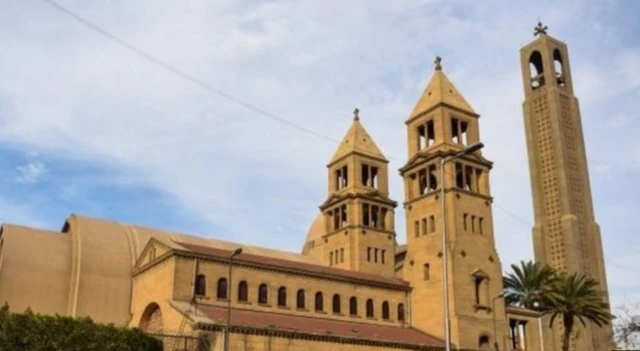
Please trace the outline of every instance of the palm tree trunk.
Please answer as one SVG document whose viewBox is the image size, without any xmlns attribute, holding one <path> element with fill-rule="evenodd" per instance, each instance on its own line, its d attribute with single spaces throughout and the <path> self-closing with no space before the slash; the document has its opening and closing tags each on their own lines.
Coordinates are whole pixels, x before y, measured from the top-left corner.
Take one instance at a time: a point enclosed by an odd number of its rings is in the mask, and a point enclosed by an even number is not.
<svg viewBox="0 0 640 351">
<path fill-rule="evenodd" d="M 573 327 L 573 318 L 565 316 L 564 315 L 563 322 L 564 326 L 564 330 L 562 344 L 562 351 L 569 351 L 570 343 L 570 339 Z"/>
</svg>

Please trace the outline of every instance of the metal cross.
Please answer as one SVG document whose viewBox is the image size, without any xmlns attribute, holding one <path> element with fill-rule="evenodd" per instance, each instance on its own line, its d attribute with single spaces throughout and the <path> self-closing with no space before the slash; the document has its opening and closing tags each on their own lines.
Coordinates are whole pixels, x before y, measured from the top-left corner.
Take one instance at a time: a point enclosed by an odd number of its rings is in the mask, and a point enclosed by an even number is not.
<svg viewBox="0 0 640 351">
<path fill-rule="evenodd" d="M 436 56 L 435 60 L 434 61 L 435 66 L 435 70 L 442 70 L 442 66 L 441 64 L 442 58 L 440 56 Z"/>
<path fill-rule="evenodd" d="M 540 22 L 538 22 L 538 24 L 534 29 L 534 36 L 545 35 L 547 34 L 548 26 L 544 25 Z"/>
<path fill-rule="evenodd" d="M 355 108 L 353 112 L 354 114 L 354 120 L 359 120 L 359 112 L 360 112 L 358 108 Z"/>
</svg>

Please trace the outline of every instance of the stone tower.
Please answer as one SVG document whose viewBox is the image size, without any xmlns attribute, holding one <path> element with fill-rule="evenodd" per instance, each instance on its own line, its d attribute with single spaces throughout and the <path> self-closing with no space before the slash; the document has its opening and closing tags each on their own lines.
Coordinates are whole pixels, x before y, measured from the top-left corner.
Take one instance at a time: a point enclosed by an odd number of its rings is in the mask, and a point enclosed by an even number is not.
<svg viewBox="0 0 640 351">
<path fill-rule="evenodd" d="M 409 161 L 400 170 L 405 186 L 405 203 L 407 230 L 407 252 L 404 265 L 403 278 L 412 284 L 411 307 L 413 325 L 436 336 L 444 337 L 442 228 L 443 214 L 441 208 L 444 199 L 447 232 L 450 320 L 452 344 L 471 349 L 493 348 L 496 341 L 502 350 L 507 329 L 505 318 L 504 303 L 497 297 L 503 290 L 501 264 L 495 248 L 492 218 L 492 200 L 489 187 L 489 172 L 493 164 L 483 157 L 480 150 L 444 163 L 444 179 L 440 178 L 440 160 L 452 157 L 469 145 L 479 142 L 479 117 L 442 71 L 439 58 L 437 58 L 435 72 L 407 121 Z M 446 192 L 443 200 L 440 196 L 441 186 Z"/>
<path fill-rule="evenodd" d="M 328 165 L 328 199 L 320 206 L 321 214 L 312 225 L 302 253 L 318 258 L 327 265 L 350 270 L 393 276 L 395 272 L 395 245 L 394 212 L 397 203 L 389 198 L 388 161 L 363 127 L 356 108 L 351 126 Z"/>
<path fill-rule="evenodd" d="M 536 39 L 520 50 L 525 97 L 523 107 L 535 220 L 533 235 L 535 258 L 561 271 L 585 273 L 598 280 L 606 294 L 607 287 L 601 238 L 599 227 L 595 221 L 590 188 L 587 163 L 578 101 L 574 93 L 567 46 L 562 42 L 546 34 L 547 28 L 539 23 L 535 30 Z M 574 345 L 574 350 L 611 350 L 611 328 L 593 328 L 582 329 Z M 558 351 L 560 345 L 556 339 Z"/>
</svg>

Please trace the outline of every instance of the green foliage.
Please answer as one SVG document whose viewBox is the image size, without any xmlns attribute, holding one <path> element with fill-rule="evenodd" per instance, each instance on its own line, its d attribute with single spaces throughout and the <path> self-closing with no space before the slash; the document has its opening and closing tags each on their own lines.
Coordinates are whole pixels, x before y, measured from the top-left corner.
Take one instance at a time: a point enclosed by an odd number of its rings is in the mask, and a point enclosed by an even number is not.
<svg viewBox="0 0 640 351">
<path fill-rule="evenodd" d="M 521 261 L 520 266 L 515 265 L 511 265 L 513 272 L 508 274 L 503 278 L 505 301 L 509 304 L 518 306 L 538 311 L 542 310 L 546 303 L 545 299 L 550 295 L 553 285 L 557 278 L 555 271 L 551 267 L 542 264 L 538 262 L 534 263 L 531 261 L 527 262 Z"/>
<path fill-rule="evenodd" d="M 585 326 L 589 323 L 593 323 L 599 326 L 609 324 L 613 318 L 602 294 L 598 289 L 598 282 L 586 275 L 575 273 L 569 275 L 564 273 L 558 273 L 552 268 L 543 264 L 523 261 L 520 266 L 512 265 L 513 272 L 503 277 L 505 302 L 509 304 L 515 305 L 538 311 L 551 316 L 550 323 L 550 328 L 556 320 L 560 320 L 564 327 L 562 351 L 568 351 L 570 340 L 576 321 Z"/>
<path fill-rule="evenodd" d="M 47 316 L 35 314 L 28 309 L 23 314 L 11 313 L 6 305 L 0 309 L 0 350 L 58 351 L 162 351 L 163 346 L 161 341 L 137 329 L 125 328 L 119 328 L 113 325 L 96 324 L 89 318 L 74 318 L 58 316 Z"/>
</svg>

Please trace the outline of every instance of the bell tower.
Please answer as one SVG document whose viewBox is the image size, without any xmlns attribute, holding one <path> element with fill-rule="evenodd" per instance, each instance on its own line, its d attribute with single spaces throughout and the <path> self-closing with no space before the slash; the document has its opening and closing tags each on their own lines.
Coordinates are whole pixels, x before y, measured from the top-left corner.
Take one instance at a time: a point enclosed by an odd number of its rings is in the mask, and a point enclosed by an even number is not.
<svg viewBox="0 0 640 351">
<path fill-rule="evenodd" d="M 496 341 L 501 350 L 508 330 L 505 318 L 504 303 L 497 297 L 503 290 L 501 264 L 494 243 L 489 175 L 493 163 L 483 157 L 480 151 L 461 153 L 467 147 L 480 141 L 479 128 L 479 117 L 442 71 L 441 58 L 435 60 L 435 72 L 407 121 L 409 161 L 399 170 L 405 185 L 405 208 L 407 228 L 407 253 L 404 261 L 403 278 L 412 284 L 411 302 L 413 326 L 444 339 L 444 266 L 448 273 L 448 298 L 451 341 L 457 347 L 469 349 L 494 348 Z M 442 247 L 444 223 L 446 227 L 447 260 L 445 263 Z M 444 166 L 444 178 L 440 174 L 441 161 Z"/>
<path fill-rule="evenodd" d="M 538 37 L 520 50 L 520 55 L 525 96 L 523 108 L 535 222 L 533 230 L 534 251 L 536 260 L 547 264 L 560 271 L 585 273 L 600 282 L 600 287 L 606 294 L 607 286 L 600 229 L 595 220 L 589 181 L 587 162 L 578 101 L 574 93 L 567 46 L 562 42 L 548 35 L 546 26 L 539 23 L 534 33 Z M 571 342 L 574 350 L 611 350 L 612 327 L 599 328 L 594 325 L 580 331 L 578 338 Z M 560 349 L 559 339 L 555 339 L 556 347 Z"/>
<path fill-rule="evenodd" d="M 309 236 L 303 252 L 316 257 L 329 266 L 357 271 L 393 276 L 395 272 L 395 245 L 394 212 L 397 203 L 389 198 L 388 161 L 371 138 L 360 121 L 359 110 L 355 109 L 352 124 L 328 165 L 328 199 L 320 206 L 321 216 L 315 221 L 322 224 L 313 229 L 319 231 Z"/>
</svg>

